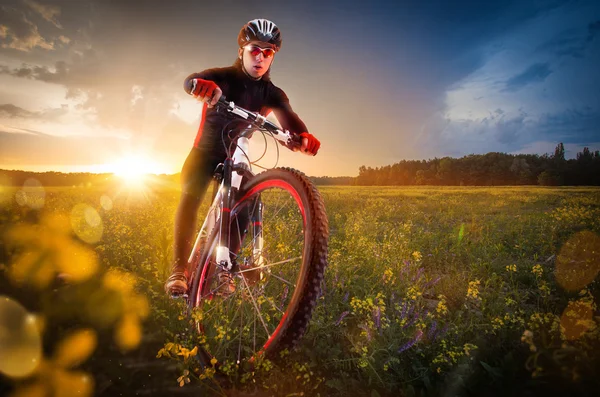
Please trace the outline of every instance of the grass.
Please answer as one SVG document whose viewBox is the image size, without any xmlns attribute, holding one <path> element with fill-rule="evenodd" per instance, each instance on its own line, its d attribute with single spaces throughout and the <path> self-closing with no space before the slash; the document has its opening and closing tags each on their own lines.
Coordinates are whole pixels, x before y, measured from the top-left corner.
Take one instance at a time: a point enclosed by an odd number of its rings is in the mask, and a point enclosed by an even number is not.
<svg viewBox="0 0 600 397">
<path fill-rule="evenodd" d="M 321 186 L 330 223 L 329 262 L 323 289 L 309 329 L 299 348 L 273 363 L 265 361 L 253 374 L 231 372 L 229 380 L 236 390 L 259 390 L 266 395 L 450 395 L 531 395 L 549 393 L 586 395 L 600 386 L 595 375 L 600 372 L 600 334 L 597 304 L 600 292 L 596 275 L 600 269 L 600 188 L 480 187 L 353 187 Z M 136 278 L 120 286 L 98 284 L 99 276 L 80 281 L 87 290 L 115 288 L 130 297 L 143 296 L 149 304 L 149 316 L 134 321 L 126 304 L 114 313 L 103 310 L 104 322 L 78 312 L 69 318 L 71 328 L 91 328 L 126 352 L 144 341 L 135 337 L 136 325 L 123 326 L 124 319 L 135 324 L 145 319 L 145 334 L 159 332 L 164 337 L 162 354 L 178 364 L 181 374 L 172 383 L 201 383 L 213 394 L 232 394 L 215 381 L 213 372 L 199 369 L 190 355 L 196 340 L 180 307 L 162 297 L 162 284 L 170 263 L 174 216 L 179 192 L 168 188 L 144 193 L 88 188 L 53 188 L 21 194 L 21 205 L 17 203 L 18 189 L 0 191 L 1 219 L 3 240 L 3 285 L 10 285 L 11 297 L 46 316 L 48 322 L 58 324 L 55 338 L 44 338 L 50 348 L 63 338 L 64 316 L 43 312 L 50 309 L 36 302 L 50 285 L 38 286 L 38 299 L 20 292 L 28 286 L 27 279 L 15 284 L 12 269 L 20 256 L 40 243 L 37 239 L 9 241 L 6 233 L 17 225 L 42 225 L 47 214 L 63 213 L 74 231 L 63 232 L 76 244 L 95 253 L 101 275 L 109 268 Z M 112 357 L 99 346 L 88 369 L 93 377 L 103 357 Z M 76 298 L 90 304 L 84 292 Z"/>
</svg>

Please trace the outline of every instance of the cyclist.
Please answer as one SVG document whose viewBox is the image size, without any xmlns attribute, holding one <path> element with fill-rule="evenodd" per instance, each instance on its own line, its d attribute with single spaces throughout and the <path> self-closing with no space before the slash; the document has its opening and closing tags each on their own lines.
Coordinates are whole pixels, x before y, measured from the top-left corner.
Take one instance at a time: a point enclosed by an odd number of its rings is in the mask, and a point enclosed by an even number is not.
<svg viewBox="0 0 600 397">
<path fill-rule="evenodd" d="M 319 140 L 309 133 L 306 126 L 292 109 L 285 93 L 270 81 L 270 69 L 276 53 L 280 50 L 282 42 L 280 29 L 272 22 L 265 19 L 254 19 L 244 25 L 238 35 L 238 57 L 230 67 L 208 69 L 202 72 L 192 74 L 185 79 L 184 86 L 185 91 L 204 103 L 201 122 L 192 148 L 184 163 L 181 174 L 182 192 L 175 219 L 174 252 L 174 259 L 170 275 L 165 284 L 165 291 L 172 296 L 184 294 L 188 288 L 188 275 L 187 261 L 192 245 L 196 223 L 197 211 L 217 165 L 225 160 L 231 137 L 236 137 L 236 133 L 247 126 L 242 123 L 232 123 L 223 112 L 217 112 L 214 107 L 222 94 L 241 107 L 265 116 L 272 111 L 283 128 L 302 137 L 302 144 L 299 150 L 308 155 L 316 155 L 320 146 Z M 224 128 L 228 131 L 234 129 L 230 134 L 221 135 Z"/>
</svg>

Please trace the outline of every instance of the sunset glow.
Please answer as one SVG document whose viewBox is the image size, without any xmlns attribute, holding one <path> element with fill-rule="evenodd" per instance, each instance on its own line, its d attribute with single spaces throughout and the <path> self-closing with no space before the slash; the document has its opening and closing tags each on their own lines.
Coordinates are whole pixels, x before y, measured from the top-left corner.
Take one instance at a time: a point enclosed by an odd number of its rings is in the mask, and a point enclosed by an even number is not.
<svg viewBox="0 0 600 397">
<path fill-rule="evenodd" d="M 274 59 L 271 75 L 273 84 L 282 89 L 309 131 L 321 141 L 320 153 L 313 158 L 281 149 L 278 165 L 294 167 L 312 176 L 356 176 L 360 166 L 385 166 L 401 161 L 464 156 L 491 152 L 549 154 L 559 142 L 564 142 L 566 158 L 573 158 L 586 146 L 592 151 L 600 149 L 597 65 L 600 61 L 600 8 L 597 1 L 555 2 L 425 2 L 320 2 L 308 7 L 292 2 L 258 11 L 250 2 L 234 2 L 236 13 L 232 14 L 230 2 L 159 2 L 149 2 L 141 19 L 138 8 L 126 1 L 48 0 L 43 8 L 34 0 L 9 0 L 0 25 L 0 169 L 11 170 L 110 173 L 133 179 L 146 173 L 179 173 L 192 146 L 202 118 L 203 104 L 188 95 L 181 85 L 189 74 L 231 65 L 237 56 L 236 36 L 244 23 L 259 16 L 267 17 L 279 26 L 285 43 Z M 276 146 L 269 147 L 265 165 L 275 164 Z M 218 16 L 198 25 L 198 14 Z M 142 160 L 129 159 L 129 152 L 141 153 Z M 293 17 L 306 12 L 306 18 Z"/>
<path fill-rule="evenodd" d="M 146 175 L 151 174 L 159 174 L 164 172 L 160 164 L 142 155 L 129 155 L 119 160 L 114 164 L 110 166 L 114 174 L 130 182 L 142 182 Z"/>
</svg>

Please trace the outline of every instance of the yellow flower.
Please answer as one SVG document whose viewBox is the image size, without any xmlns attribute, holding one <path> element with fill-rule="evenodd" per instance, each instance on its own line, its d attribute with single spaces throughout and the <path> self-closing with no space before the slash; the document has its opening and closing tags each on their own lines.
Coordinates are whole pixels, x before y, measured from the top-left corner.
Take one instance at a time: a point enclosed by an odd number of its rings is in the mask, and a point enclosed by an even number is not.
<svg viewBox="0 0 600 397">
<path fill-rule="evenodd" d="M 477 278 L 475 281 L 471 281 L 468 286 L 467 295 L 466 295 L 468 299 L 478 300 L 480 299 L 479 294 L 479 290 L 480 282 Z"/>
<path fill-rule="evenodd" d="M 541 265 L 540 264 L 536 264 L 532 269 L 532 273 L 538 278 L 542 276 L 543 274 L 543 269 Z"/>
<path fill-rule="evenodd" d="M 445 315 L 448 313 L 448 309 L 446 303 L 446 297 L 443 295 L 438 295 L 438 299 L 440 299 L 436 307 L 436 313 L 440 315 Z"/>
<path fill-rule="evenodd" d="M 422 257 L 422 254 L 418 251 L 414 251 L 412 254 L 413 257 L 416 262 L 417 262 L 421 261 Z"/>
<path fill-rule="evenodd" d="M 516 272 L 517 270 L 516 264 L 511 264 L 513 265 L 507 265 L 506 267 L 506 271 L 509 272 Z"/>
</svg>

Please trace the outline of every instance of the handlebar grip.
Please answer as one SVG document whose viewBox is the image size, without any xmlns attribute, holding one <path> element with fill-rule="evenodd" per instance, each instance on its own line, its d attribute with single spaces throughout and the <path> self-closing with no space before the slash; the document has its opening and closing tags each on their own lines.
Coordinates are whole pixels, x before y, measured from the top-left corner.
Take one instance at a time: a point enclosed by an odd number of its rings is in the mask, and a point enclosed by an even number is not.
<svg viewBox="0 0 600 397">
<path fill-rule="evenodd" d="M 299 148 L 302 146 L 302 142 L 303 138 L 299 135 L 293 134 L 292 133 L 290 143 L 287 145 L 291 148 L 289 149 Z"/>
<path fill-rule="evenodd" d="M 229 105 L 229 103 L 226 98 L 225 95 L 221 95 L 218 102 L 217 101 L 216 106 L 228 107 Z"/>
</svg>

